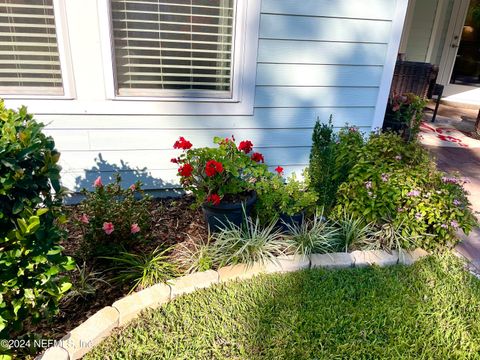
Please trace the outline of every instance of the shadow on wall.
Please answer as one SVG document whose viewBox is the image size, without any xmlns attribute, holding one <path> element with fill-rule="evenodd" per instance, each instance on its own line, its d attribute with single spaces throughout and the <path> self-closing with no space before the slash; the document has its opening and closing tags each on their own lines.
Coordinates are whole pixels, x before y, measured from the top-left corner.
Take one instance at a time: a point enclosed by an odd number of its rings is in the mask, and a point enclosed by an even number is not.
<svg viewBox="0 0 480 360">
<path fill-rule="evenodd" d="M 117 173 L 121 176 L 122 180 L 121 185 L 125 188 L 138 181 L 142 182 L 142 188 L 148 193 L 156 197 L 170 197 L 183 195 L 183 191 L 179 189 L 179 185 L 171 182 L 167 182 L 159 178 L 154 177 L 146 168 L 135 168 L 130 166 L 127 162 L 120 160 L 120 165 L 114 163 L 110 163 L 104 159 L 100 152 L 95 160 L 95 164 L 92 168 L 83 170 L 85 171 L 84 176 L 77 176 L 75 179 L 75 184 L 73 192 L 67 203 L 71 204 L 78 203 L 83 197 L 79 192 L 84 189 L 92 191 L 94 182 L 100 175 L 104 184 L 113 182 Z"/>
</svg>

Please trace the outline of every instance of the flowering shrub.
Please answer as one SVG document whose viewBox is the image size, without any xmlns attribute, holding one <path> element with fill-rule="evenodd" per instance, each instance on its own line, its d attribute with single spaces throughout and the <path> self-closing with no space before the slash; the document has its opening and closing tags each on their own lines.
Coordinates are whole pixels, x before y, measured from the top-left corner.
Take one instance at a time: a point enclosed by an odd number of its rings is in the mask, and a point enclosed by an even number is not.
<svg viewBox="0 0 480 360">
<path fill-rule="evenodd" d="M 263 155 L 257 152 L 252 153 L 254 145 L 249 140 L 241 141 L 237 147 L 234 138 L 214 138 L 214 143 L 219 146 L 215 148 L 207 147 L 193 149 L 191 143 L 182 137 L 177 141 L 173 148 L 182 150 L 182 154 L 170 161 L 179 165 L 178 172 L 182 186 L 196 196 L 198 204 L 207 203 L 218 206 L 222 201 L 235 201 L 246 195 L 255 188 L 254 183 L 268 172 L 264 160 Z"/>
<path fill-rule="evenodd" d="M 379 226 L 388 223 L 400 228 L 404 236 L 416 239 L 416 246 L 421 246 L 427 249 L 434 249 L 440 246 L 450 246 L 458 242 L 455 231 L 461 229 L 467 232 L 475 225 L 476 221 L 470 209 L 468 200 L 462 187 L 464 180 L 454 177 L 447 177 L 436 169 L 434 162 L 430 160 L 427 152 L 416 142 L 405 143 L 398 135 L 387 133 L 372 136 L 360 153 L 359 161 L 352 169 L 347 182 L 340 186 L 338 194 L 338 205 L 334 212 L 337 217 L 346 212 Z M 408 243 L 406 247 L 414 246 Z"/>
<path fill-rule="evenodd" d="M 86 198 L 79 206 L 80 216 L 75 220 L 83 232 L 84 250 L 87 255 L 110 255 L 115 252 L 124 251 L 130 248 L 148 235 L 150 224 L 150 217 L 148 209 L 151 199 L 142 191 L 140 182 L 133 184 L 127 189 L 123 189 L 120 184 L 122 178 L 117 174 L 114 182 L 104 186 L 101 176 L 94 181 L 95 192 L 82 191 Z"/>
<path fill-rule="evenodd" d="M 256 184 L 256 189 L 258 197 L 255 207 L 256 213 L 262 223 L 269 223 L 273 220 L 279 218 L 281 214 L 291 216 L 305 211 L 308 215 L 314 212 L 318 197 L 316 193 L 308 188 L 309 182 L 308 172 L 304 173 L 305 182 L 297 179 L 294 173 L 285 181 L 279 172 L 265 178 Z"/>
<path fill-rule="evenodd" d="M 72 285 L 66 275 L 66 271 L 73 270 L 75 266 L 72 259 L 62 255 L 62 249 L 59 244 L 66 234 L 57 226 L 65 221 L 65 217 L 61 210 L 61 205 L 64 192 L 60 185 L 60 167 L 57 163 L 60 156 L 51 137 L 47 137 L 42 131 L 43 125 L 36 122 L 23 106 L 17 111 L 4 108 L 3 101 L 0 101 L 0 327 L 0 339 L 12 339 L 29 323 L 44 320 L 56 312 L 60 300 Z M 0 343 L 0 359 L 4 351 Z"/>
<path fill-rule="evenodd" d="M 406 94 L 398 95 L 396 94 L 390 98 L 387 106 L 387 110 L 385 127 L 398 132 L 400 134 L 407 140 L 415 139 L 418 133 L 423 115 L 423 110 L 428 102 L 428 101 L 412 93 L 408 93 Z"/>
</svg>

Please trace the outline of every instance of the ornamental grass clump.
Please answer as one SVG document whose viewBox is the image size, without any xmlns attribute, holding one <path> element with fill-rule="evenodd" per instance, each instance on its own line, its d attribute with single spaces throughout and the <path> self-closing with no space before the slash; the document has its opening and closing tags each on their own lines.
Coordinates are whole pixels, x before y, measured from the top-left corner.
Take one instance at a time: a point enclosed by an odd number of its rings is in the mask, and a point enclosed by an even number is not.
<svg viewBox="0 0 480 360">
<path fill-rule="evenodd" d="M 46 321 L 58 311 L 58 304 L 72 285 L 66 273 L 75 268 L 73 260 L 63 255 L 60 243 L 66 235 L 59 226 L 66 221 L 61 207 L 64 191 L 60 184 L 60 168 L 58 164 L 60 153 L 56 150 L 54 140 L 43 133 L 43 125 L 36 122 L 24 106 L 17 111 L 5 108 L 3 101 L 0 101 L 0 339 L 15 339 L 26 325 L 42 321 Z M 5 351 L 0 343 L 0 359 Z"/>
<path fill-rule="evenodd" d="M 242 226 L 237 226 L 229 221 L 222 230 L 212 235 L 212 246 L 211 251 L 212 263 L 217 267 L 239 264 L 246 264 L 250 266 L 256 263 L 260 263 L 275 262 L 277 257 L 285 254 L 290 244 L 285 240 L 280 231 L 276 229 L 276 222 L 272 222 L 266 226 L 261 226 L 259 219 L 254 220 L 248 217 Z"/>
<path fill-rule="evenodd" d="M 241 141 L 237 146 L 233 137 L 226 139 L 215 137 L 214 142 L 218 147 L 193 148 L 193 144 L 181 136 L 174 144 L 174 148 L 183 151 L 178 157 L 171 159 L 173 163 L 178 164 L 178 175 L 181 183 L 185 190 L 192 192 L 196 198 L 198 206 L 206 203 L 217 206 L 222 202 L 237 202 L 243 200 L 253 192 L 255 182 L 268 172 L 263 155 L 257 152 L 253 152 L 253 144 L 250 140 Z"/>
</svg>

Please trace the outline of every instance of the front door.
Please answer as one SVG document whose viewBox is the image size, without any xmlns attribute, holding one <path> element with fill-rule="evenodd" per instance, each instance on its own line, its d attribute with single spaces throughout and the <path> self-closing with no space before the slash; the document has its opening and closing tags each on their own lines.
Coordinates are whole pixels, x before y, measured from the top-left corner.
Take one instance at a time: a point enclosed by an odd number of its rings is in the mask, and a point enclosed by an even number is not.
<svg viewBox="0 0 480 360">
<path fill-rule="evenodd" d="M 471 100 L 476 98 L 480 104 L 480 0 L 456 0 L 453 5 L 452 14 L 449 27 L 445 39 L 445 43 L 440 64 L 439 83 L 446 85 L 445 92 L 446 96 L 453 96 L 457 98 L 461 101 L 463 96 L 465 102 L 471 102 Z"/>
</svg>

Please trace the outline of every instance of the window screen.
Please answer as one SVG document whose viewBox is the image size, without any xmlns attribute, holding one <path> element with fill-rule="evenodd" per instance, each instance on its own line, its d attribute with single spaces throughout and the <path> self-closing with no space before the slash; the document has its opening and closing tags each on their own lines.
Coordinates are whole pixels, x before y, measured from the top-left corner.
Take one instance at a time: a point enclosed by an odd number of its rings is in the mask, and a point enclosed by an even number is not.
<svg viewBox="0 0 480 360">
<path fill-rule="evenodd" d="M 232 61 L 235 0 L 111 0 L 114 51 L 115 55 L 117 90 L 118 95 L 160 95 L 172 90 L 209 97 L 213 92 L 230 93 L 232 78 Z"/>
<path fill-rule="evenodd" d="M 53 0 L 0 0 L 0 94 L 42 94 L 63 95 L 62 79 L 55 25 Z"/>
</svg>

